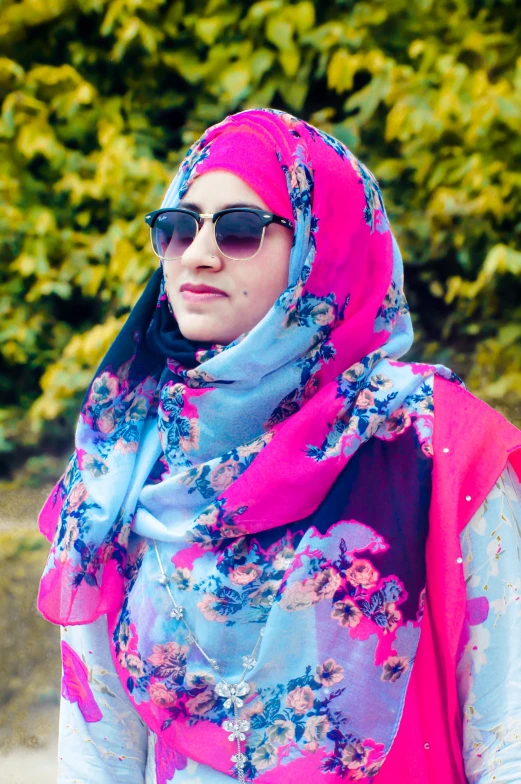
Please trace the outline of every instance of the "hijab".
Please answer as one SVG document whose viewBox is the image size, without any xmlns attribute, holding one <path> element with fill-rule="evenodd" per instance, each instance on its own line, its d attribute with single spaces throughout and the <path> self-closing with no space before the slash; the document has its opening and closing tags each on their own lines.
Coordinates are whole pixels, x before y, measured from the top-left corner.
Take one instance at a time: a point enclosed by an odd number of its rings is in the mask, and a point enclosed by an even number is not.
<svg viewBox="0 0 521 784">
<path fill-rule="evenodd" d="M 382 764 L 398 725 L 411 663 L 419 640 L 422 609 L 417 602 L 406 622 L 396 603 L 407 601 L 407 592 L 393 570 L 388 575 L 355 554 L 366 551 L 375 560 L 390 548 L 381 535 L 358 518 L 331 525 L 322 536 L 302 525 L 298 558 L 288 533 L 331 499 L 343 469 L 358 462 L 360 468 L 353 494 L 370 509 L 374 491 L 392 507 L 383 525 L 392 528 L 405 502 L 390 491 L 385 461 L 376 468 L 366 444 L 412 440 L 423 457 L 395 460 L 394 476 L 403 477 L 414 460 L 413 483 L 428 475 L 432 452 L 434 376 L 457 380 L 445 367 L 399 362 L 412 344 L 413 330 L 403 287 L 403 264 L 375 178 L 340 141 L 289 114 L 263 108 L 239 113 L 208 129 L 188 152 L 163 200 L 163 207 L 176 207 L 196 178 L 213 169 L 226 169 L 243 179 L 275 213 L 292 219 L 294 228 L 287 287 L 255 327 L 227 345 L 194 342 L 183 337 L 166 294 L 162 266 L 158 267 L 90 383 L 79 412 L 73 456 L 40 514 L 40 528 L 52 544 L 40 587 L 38 607 L 46 618 L 58 624 L 87 624 L 107 614 L 115 665 L 137 711 L 165 748 L 183 746 L 188 757 L 210 747 L 213 767 L 229 771 L 229 753 L 207 671 L 187 673 L 188 648 L 158 592 L 156 546 L 165 564 L 173 562 L 190 619 L 205 616 L 199 639 L 232 662 L 244 651 L 255 625 L 271 613 L 272 622 L 258 675 L 268 733 L 302 725 L 289 753 L 310 769 L 369 781 Z M 261 731 L 249 739 L 248 763 L 257 774 L 278 764 L 273 744 L 266 745 Z M 342 730 L 345 712 L 368 690 L 372 706 L 349 714 L 349 734 Z M 315 716 L 310 694 L 324 688 L 322 707 Z M 410 551 L 422 549 L 412 513 Z M 316 566 L 309 584 L 298 576 L 304 562 Z M 340 599 L 341 571 L 355 598 Z M 360 676 L 330 693 L 327 688 L 356 671 Z M 291 780 L 293 767 L 278 766 L 277 781 Z M 279 718 L 282 696 L 295 721 Z M 236 622 L 238 607 L 251 616 L 246 627 Z M 302 719 L 306 699 L 312 708 L 305 731 Z M 421 577 L 424 552 L 410 568 Z M 326 656 L 327 646 L 342 658 L 343 665 Z M 293 678 L 292 669 L 297 659 L 303 673 Z M 352 643 L 336 644 L 342 632 Z M 193 585 L 197 571 L 201 602 Z M 342 605 L 329 610 L 322 599 Z"/>
<path fill-rule="evenodd" d="M 287 287 L 258 324 L 228 345 L 199 345 L 182 337 L 167 299 L 160 265 L 101 364 L 85 394 L 76 430 L 74 455 L 40 515 L 40 527 L 52 543 L 39 594 L 39 610 L 51 621 L 62 624 L 86 623 L 119 606 L 129 531 L 166 543 L 187 535 L 194 543 L 208 537 L 213 541 L 259 531 L 305 517 L 324 499 L 343 466 L 371 437 L 394 437 L 413 420 L 426 452 L 432 429 L 432 374 L 454 377 L 445 368 L 398 363 L 414 336 L 403 288 L 403 262 L 387 218 L 378 184 L 367 168 L 339 141 L 297 118 L 271 109 L 241 112 L 208 129 L 187 154 L 163 201 L 163 207 L 176 206 L 196 177 L 211 169 L 226 168 L 255 189 L 270 208 L 295 222 Z"/>
</svg>

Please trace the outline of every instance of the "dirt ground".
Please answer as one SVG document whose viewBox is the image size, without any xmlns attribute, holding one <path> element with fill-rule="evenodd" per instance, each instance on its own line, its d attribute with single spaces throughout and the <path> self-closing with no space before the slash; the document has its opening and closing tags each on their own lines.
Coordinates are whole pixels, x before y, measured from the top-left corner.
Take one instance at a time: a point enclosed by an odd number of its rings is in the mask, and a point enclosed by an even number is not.
<svg viewBox="0 0 521 784">
<path fill-rule="evenodd" d="M 18 748 L 6 755 L 0 755 L 0 783 L 5 784 L 56 784 L 57 778 L 57 768 L 56 747 L 54 743 L 43 749 Z"/>
<path fill-rule="evenodd" d="M 57 778 L 57 744 L 58 722 L 58 707 L 53 705 L 38 709 L 32 716 L 31 735 L 27 737 L 27 745 L 14 745 L 7 742 L 0 751 L 0 784 L 56 784 Z M 5 731 L 2 738 L 5 742 Z"/>
<path fill-rule="evenodd" d="M 0 482 L 0 784 L 56 784 L 59 686 L 59 646 L 56 628 L 44 621 L 36 610 L 36 592 L 48 545 L 37 533 L 36 519 L 49 488 L 14 490 Z"/>
</svg>

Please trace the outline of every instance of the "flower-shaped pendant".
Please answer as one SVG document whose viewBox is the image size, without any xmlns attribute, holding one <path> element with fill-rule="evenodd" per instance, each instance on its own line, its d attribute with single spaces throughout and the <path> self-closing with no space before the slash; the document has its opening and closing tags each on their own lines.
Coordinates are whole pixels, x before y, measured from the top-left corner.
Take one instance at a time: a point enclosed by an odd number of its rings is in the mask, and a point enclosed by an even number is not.
<svg viewBox="0 0 521 784">
<path fill-rule="evenodd" d="M 222 725 L 222 726 L 225 731 L 230 733 L 228 739 L 231 741 L 235 740 L 239 741 L 243 741 L 247 738 L 244 733 L 250 729 L 250 722 L 242 719 L 234 719 L 230 720 L 225 720 Z"/>
<path fill-rule="evenodd" d="M 224 707 L 227 711 L 233 706 L 238 708 L 242 707 L 244 703 L 241 698 L 248 694 L 250 691 L 250 685 L 243 681 L 242 681 L 236 685 L 230 685 L 220 681 L 215 687 L 215 691 L 218 696 L 225 699 Z"/>
</svg>

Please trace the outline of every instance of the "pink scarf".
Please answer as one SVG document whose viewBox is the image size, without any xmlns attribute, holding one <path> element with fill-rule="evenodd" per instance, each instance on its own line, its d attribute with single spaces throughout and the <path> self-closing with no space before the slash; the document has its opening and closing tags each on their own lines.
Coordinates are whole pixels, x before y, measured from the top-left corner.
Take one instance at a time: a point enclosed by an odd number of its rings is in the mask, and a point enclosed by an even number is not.
<svg viewBox="0 0 521 784">
<path fill-rule="evenodd" d="M 76 434 L 76 450 L 65 473 L 41 513 L 39 526 L 53 544 L 40 590 L 39 609 L 48 619 L 61 624 L 87 623 L 107 612 L 116 629 L 125 592 L 129 532 L 168 546 L 180 543 L 176 525 L 184 525 L 177 565 L 196 562 L 210 545 L 217 555 L 224 544 L 287 526 L 312 514 L 328 495 L 337 477 L 370 438 L 393 442 L 412 428 L 421 450 L 430 459 L 434 447 L 434 482 L 427 559 L 427 606 L 416 660 L 408 690 L 405 677 L 394 693 L 405 698 L 404 712 L 391 751 L 375 742 L 368 770 L 382 769 L 357 780 L 462 782 L 461 743 L 454 675 L 455 659 L 464 618 L 464 584 L 456 562 L 459 533 L 501 472 L 509 451 L 519 444 L 518 433 L 454 383 L 455 377 L 444 368 L 397 362 L 412 342 L 412 328 L 403 291 L 402 260 L 388 223 L 379 189 L 371 173 L 338 141 L 289 115 L 260 109 L 236 115 L 207 131 L 186 157 L 162 205 L 175 206 L 197 176 L 213 168 L 225 168 L 244 178 L 273 210 L 292 219 L 296 230 L 287 289 L 255 328 L 229 345 L 194 352 L 196 361 L 185 366 L 174 355 L 164 363 L 151 353 L 146 337 L 152 321 L 168 307 L 159 269 L 93 379 L 83 403 Z M 258 778 L 271 784 L 310 779 L 319 758 L 307 754 Z M 164 726 L 164 717 L 150 699 L 150 678 L 138 706 L 154 728 Z M 213 738 L 215 723 L 200 722 L 189 738 Z M 117 654 L 123 682 L 128 682 L 125 659 Z M 144 633 L 136 633 L 133 644 L 146 646 Z M 175 738 L 174 724 L 162 739 Z M 146 583 L 145 565 L 139 577 Z"/>
</svg>

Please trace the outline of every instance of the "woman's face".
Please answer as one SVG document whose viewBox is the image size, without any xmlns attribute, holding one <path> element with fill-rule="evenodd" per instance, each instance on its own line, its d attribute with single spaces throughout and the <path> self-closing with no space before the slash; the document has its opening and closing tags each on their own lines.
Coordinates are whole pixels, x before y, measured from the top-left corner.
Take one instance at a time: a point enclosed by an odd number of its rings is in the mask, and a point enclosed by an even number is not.
<svg viewBox="0 0 521 784">
<path fill-rule="evenodd" d="M 255 257 L 240 262 L 223 256 L 216 244 L 212 220 L 207 219 L 192 243 L 180 259 L 164 261 L 164 273 L 168 298 L 182 333 L 188 339 L 226 345 L 254 327 L 265 315 L 288 284 L 289 260 L 293 236 L 292 230 L 272 223 L 266 227 L 263 245 Z M 204 173 L 193 182 L 179 206 L 193 209 L 201 213 L 213 213 L 231 206 L 250 206 L 272 212 L 256 192 L 237 176 L 224 170 L 215 170 Z M 190 297 L 190 292 L 179 290 L 187 284 L 206 285 L 222 291 L 220 296 Z"/>
</svg>

